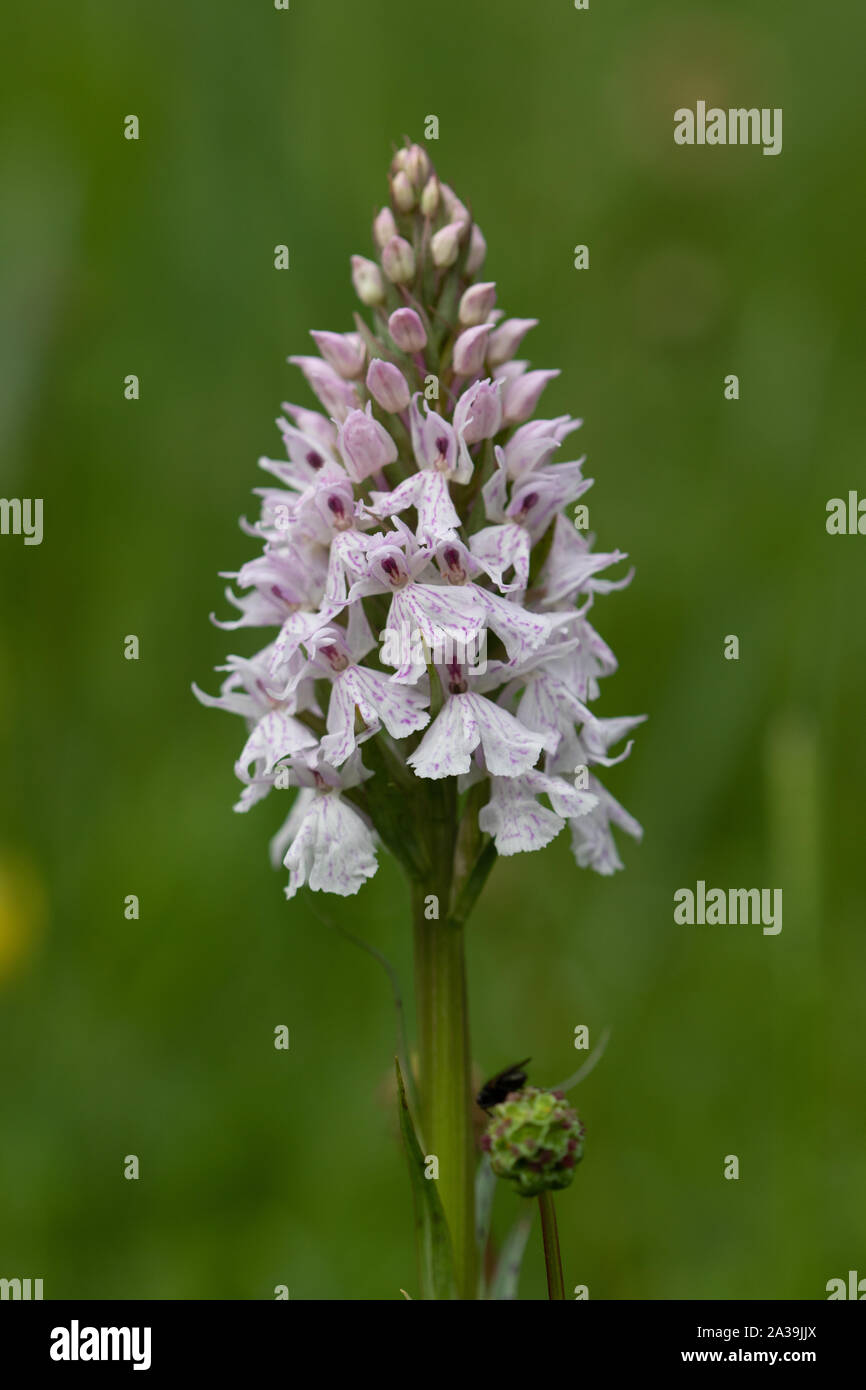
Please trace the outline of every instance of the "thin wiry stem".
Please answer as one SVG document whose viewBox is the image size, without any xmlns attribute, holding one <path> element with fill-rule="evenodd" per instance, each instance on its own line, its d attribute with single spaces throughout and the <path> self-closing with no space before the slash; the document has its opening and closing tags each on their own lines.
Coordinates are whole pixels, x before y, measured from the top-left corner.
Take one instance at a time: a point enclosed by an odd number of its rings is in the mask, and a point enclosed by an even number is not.
<svg viewBox="0 0 866 1390">
<path fill-rule="evenodd" d="M 539 1195 L 539 1203 L 541 1218 L 545 1261 L 549 1294 L 549 1300 L 565 1300 L 564 1283 L 557 1224 L 552 1191 L 546 1191 Z"/>
</svg>

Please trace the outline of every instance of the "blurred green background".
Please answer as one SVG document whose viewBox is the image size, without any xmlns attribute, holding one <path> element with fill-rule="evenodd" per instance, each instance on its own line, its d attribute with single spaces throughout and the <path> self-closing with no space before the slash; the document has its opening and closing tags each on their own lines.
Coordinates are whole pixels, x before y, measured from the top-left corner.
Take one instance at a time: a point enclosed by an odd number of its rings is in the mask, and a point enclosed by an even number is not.
<svg viewBox="0 0 866 1390">
<path fill-rule="evenodd" d="M 543 412 L 582 415 L 599 545 L 627 549 L 638 569 L 632 588 L 597 603 L 595 620 L 622 663 L 597 705 L 602 714 L 650 713 L 630 760 L 604 780 L 646 827 L 644 844 L 621 843 L 627 871 L 608 881 L 575 869 L 564 835 L 547 852 L 500 863 L 470 927 L 473 1050 L 483 1075 L 531 1053 L 534 1079 L 551 1084 L 575 1069 L 574 1025 L 613 1029 L 606 1057 L 575 1095 L 588 1128 L 587 1158 L 559 1204 L 567 1285 L 588 1284 L 591 1298 L 823 1298 L 827 1279 L 866 1267 L 863 1104 L 864 538 L 826 535 L 825 502 L 866 482 L 863 458 L 864 8 L 848 3 L 630 0 L 577 13 L 569 0 L 405 3 L 394 0 L 293 0 L 288 13 L 258 3 L 77 3 L 10 12 L 3 52 L 0 494 L 45 498 L 45 543 L 0 538 L 0 1046 L 0 1276 L 43 1277 L 46 1297 L 269 1298 L 284 1283 L 293 1298 L 377 1299 L 416 1287 L 408 1182 L 388 1090 L 395 1022 L 386 976 L 316 914 L 362 933 L 412 982 L 407 890 L 389 860 L 354 900 L 302 896 L 289 906 L 266 854 L 283 806 L 232 814 L 241 721 L 198 707 L 189 690 L 231 651 L 255 651 L 256 633 L 219 633 L 207 613 L 228 614 L 218 576 L 256 553 L 235 522 L 253 512 L 258 456 L 282 449 L 273 422 L 283 399 L 314 403 L 286 355 L 309 350 L 308 329 L 351 327 L 350 253 L 367 253 L 393 143 L 440 117 L 432 158 L 481 222 L 503 308 L 542 320 L 526 345 L 535 365 L 562 367 Z M 784 108 L 784 153 L 674 146 L 673 110 L 703 98 L 711 104 Z M 784 931 L 674 926 L 673 892 L 701 878 L 711 885 L 783 887 Z M 522 1296 L 545 1296 L 538 1232 L 526 1257 Z M 500 1191 L 496 1227 L 505 1230 L 520 1200 Z M 291 271 L 273 269 L 275 243 L 291 247 Z M 590 245 L 590 270 L 572 269 L 574 244 Z M 722 659 L 727 633 L 741 637 L 740 662 Z M 123 1180 L 124 1155 L 140 1156 L 140 1181 Z M 727 373 L 740 374 L 741 400 L 722 398 Z M 291 1051 L 274 1051 L 273 1028 L 290 1026 Z M 140 375 L 141 400 L 123 400 L 126 374 Z M 723 1179 L 724 1155 L 740 1156 L 740 1181 Z M 140 636 L 140 661 L 123 660 L 123 638 Z M 142 122 L 137 144 L 122 138 L 127 113 Z M 123 918 L 128 893 L 140 895 L 141 920 Z"/>
</svg>

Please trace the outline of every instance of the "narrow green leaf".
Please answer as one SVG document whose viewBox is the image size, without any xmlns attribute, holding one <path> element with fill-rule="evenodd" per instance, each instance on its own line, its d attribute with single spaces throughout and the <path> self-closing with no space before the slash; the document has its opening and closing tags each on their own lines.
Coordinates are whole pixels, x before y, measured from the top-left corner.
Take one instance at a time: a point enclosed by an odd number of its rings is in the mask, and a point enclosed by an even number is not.
<svg viewBox="0 0 866 1390">
<path fill-rule="evenodd" d="M 418 1114 L 419 1105 L 414 1078 L 411 1067 L 405 1021 L 405 1013 L 399 979 L 396 969 L 387 957 L 376 948 L 335 921 L 327 914 L 319 910 L 313 902 L 311 912 L 324 924 L 367 953 L 381 965 L 387 974 L 391 986 L 396 1017 L 396 1024 L 398 1055 L 404 1071 L 410 1102 Z"/>
<path fill-rule="evenodd" d="M 502 1248 L 495 1275 L 491 1284 L 489 1299 L 496 1301 L 510 1301 L 516 1299 L 522 1262 L 532 1223 L 532 1215 L 519 1217 L 512 1228 Z"/>
<path fill-rule="evenodd" d="M 478 1296 L 480 1300 L 486 1298 L 485 1257 L 489 1236 L 493 1205 L 497 1179 L 491 1167 L 487 1156 L 483 1155 L 477 1169 L 475 1185 L 475 1212 L 479 1275 Z"/>
<path fill-rule="evenodd" d="M 487 837 L 487 842 L 475 863 L 468 877 L 461 886 L 454 905 L 453 920 L 459 923 L 465 922 L 469 916 L 474 905 L 498 857 L 494 840 Z"/>
<path fill-rule="evenodd" d="M 596 1046 L 579 1069 L 564 1081 L 554 1086 L 546 1088 L 555 1091 L 569 1092 L 588 1076 L 602 1058 L 611 1035 L 610 1027 L 605 1027 Z"/>
<path fill-rule="evenodd" d="M 415 1214 L 415 1222 L 422 1300 L 448 1300 L 456 1298 L 452 1248 L 447 1224 L 435 1180 L 426 1178 L 424 1156 L 419 1143 L 408 1105 L 402 1072 L 399 1060 L 395 1057 L 400 1125 L 408 1159 Z"/>
</svg>

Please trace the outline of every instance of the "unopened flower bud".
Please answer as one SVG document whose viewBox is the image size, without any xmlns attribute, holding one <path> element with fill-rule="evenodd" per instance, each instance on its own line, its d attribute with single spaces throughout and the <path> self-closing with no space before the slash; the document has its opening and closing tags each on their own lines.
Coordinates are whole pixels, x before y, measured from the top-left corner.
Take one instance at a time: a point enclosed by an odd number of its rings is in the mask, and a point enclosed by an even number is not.
<svg viewBox="0 0 866 1390">
<path fill-rule="evenodd" d="M 456 374 L 460 376 L 474 376 L 480 371 L 484 361 L 487 340 L 492 325 L 483 324 L 469 329 L 459 335 L 454 346 L 453 363 Z"/>
<path fill-rule="evenodd" d="M 562 1093 L 526 1086 L 492 1108 L 490 1121 L 482 1140 L 482 1147 L 488 1154 L 491 1167 L 496 1175 L 515 1183 L 519 1196 L 534 1197 L 546 1191 L 565 1189 L 572 1182 L 577 1164 L 583 1156 L 585 1131 L 577 1112 L 570 1106 Z"/>
<path fill-rule="evenodd" d="M 420 190 L 430 173 L 431 167 L 429 158 L 424 148 L 416 144 L 412 144 L 397 151 L 391 163 L 392 178 L 400 172 L 405 172 L 415 190 Z"/>
<path fill-rule="evenodd" d="M 431 240 L 431 252 L 434 265 L 438 268 L 448 268 L 456 262 L 458 255 L 461 241 L 466 231 L 467 223 L 463 221 L 455 221 L 449 223 L 434 234 Z"/>
<path fill-rule="evenodd" d="M 318 357 L 308 356 L 291 356 L 288 360 L 291 364 L 300 367 L 309 385 L 327 412 L 329 416 L 339 421 L 344 419 L 350 411 L 359 407 L 360 403 L 356 390 L 327 363 Z"/>
<path fill-rule="evenodd" d="M 558 369 L 526 372 L 510 381 L 505 389 L 504 402 L 504 420 L 508 423 L 521 423 L 527 420 L 535 410 L 542 392 L 548 383 L 560 374 Z"/>
<path fill-rule="evenodd" d="M 513 358 L 525 334 L 539 323 L 537 319 L 514 319 L 507 319 L 492 332 L 488 343 L 487 360 L 490 366 L 498 366 Z"/>
<path fill-rule="evenodd" d="M 368 307 L 373 307 L 383 302 L 385 298 L 385 287 L 380 268 L 373 261 L 355 254 L 352 258 L 352 277 L 355 290 L 362 303 Z"/>
<path fill-rule="evenodd" d="M 463 295 L 459 307 L 459 321 L 464 326 L 469 327 L 484 323 L 493 310 L 496 299 L 496 285 L 492 282 L 481 282 L 470 286 Z"/>
<path fill-rule="evenodd" d="M 486 257 L 487 249 L 486 241 L 478 225 L 473 224 L 470 240 L 470 247 L 467 259 L 466 268 L 468 274 L 475 274 L 482 266 Z"/>
<path fill-rule="evenodd" d="M 392 210 L 388 207 L 383 207 L 374 221 L 373 230 L 374 240 L 381 251 L 389 240 L 397 234 L 397 229 Z"/>
<path fill-rule="evenodd" d="M 331 420 L 317 412 L 285 402 L 283 407 L 291 416 L 300 431 L 315 440 L 327 451 L 331 451 L 335 445 L 337 432 Z"/>
<path fill-rule="evenodd" d="M 366 385 L 371 394 L 382 409 L 390 413 L 401 412 L 408 407 L 411 393 L 407 382 L 399 368 L 380 359 L 372 359 L 366 378 Z"/>
<path fill-rule="evenodd" d="M 399 170 L 391 182 L 391 193 L 395 205 L 399 211 L 405 213 L 411 211 L 415 204 L 416 194 L 408 175 L 405 171 Z"/>
<path fill-rule="evenodd" d="M 454 413 L 454 428 L 463 437 L 465 444 L 472 444 L 494 436 L 500 430 L 502 419 L 501 383 L 488 380 L 477 382 L 462 393 L 457 402 Z"/>
<path fill-rule="evenodd" d="M 423 215 L 428 218 L 434 218 L 439 208 L 440 198 L 440 191 L 438 179 L 433 174 L 426 184 L 421 195 L 420 206 Z"/>
<path fill-rule="evenodd" d="M 409 147 L 406 165 L 406 172 L 414 188 L 420 190 L 430 175 L 431 167 L 429 158 L 425 150 L 416 143 Z"/>
<path fill-rule="evenodd" d="M 361 373 L 366 355 L 365 346 L 362 337 L 356 333 L 339 334 L 321 331 L 312 331 L 311 335 L 323 358 L 342 377 L 348 380 L 356 379 Z"/>
<path fill-rule="evenodd" d="M 461 221 L 468 225 L 471 221 L 471 217 L 467 208 L 447 184 L 440 184 L 442 200 L 449 217 L 449 221 Z"/>
<path fill-rule="evenodd" d="M 382 250 L 382 263 L 385 274 L 392 283 L 403 285 L 411 282 L 415 274 L 415 257 L 413 249 L 409 242 L 398 236 L 393 236 Z"/>
<path fill-rule="evenodd" d="M 338 433 L 338 446 L 350 477 L 355 482 L 360 482 L 387 464 L 395 461 L 398 456 L 397 447 L 390 435 L 373 417 L 371 404 L 368 403 L 366 411 L 354 410 L 348 414 Z"/>
<path fill-rule="evenodd" d="M 397 348 L 406 353 L 413 353 L 423 350 L 427 342 L 427 335 L 423 324 L 418 314 L 410 308 L 400 308 L 390 315 L 388 326 L 390 334 Z"/>
</svg>

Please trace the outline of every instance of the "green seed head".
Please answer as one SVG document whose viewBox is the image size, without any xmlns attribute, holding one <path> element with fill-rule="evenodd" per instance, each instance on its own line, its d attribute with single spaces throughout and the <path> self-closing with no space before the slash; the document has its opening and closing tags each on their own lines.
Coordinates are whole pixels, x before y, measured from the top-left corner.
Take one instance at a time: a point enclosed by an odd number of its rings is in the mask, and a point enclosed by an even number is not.
<svg viewBox="0 0 866 1390">
<path fill-rule="evenodd" d="M 534 1197 L 548 1190 L 560 1190 L 570 1185 L 577 1165 L 583 1154 L 584 1128 L 575 1110 L 570 1107 L 563 1093 L 526 1087 L 509 1095 L 505 1101 L 492 1107 L 490 1121 L 481 1142 L 496 1175 L 514 1181 L 521 1196 Z"/>
</svg>

